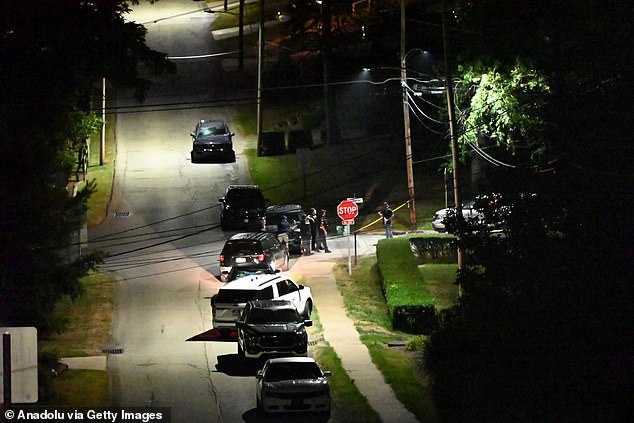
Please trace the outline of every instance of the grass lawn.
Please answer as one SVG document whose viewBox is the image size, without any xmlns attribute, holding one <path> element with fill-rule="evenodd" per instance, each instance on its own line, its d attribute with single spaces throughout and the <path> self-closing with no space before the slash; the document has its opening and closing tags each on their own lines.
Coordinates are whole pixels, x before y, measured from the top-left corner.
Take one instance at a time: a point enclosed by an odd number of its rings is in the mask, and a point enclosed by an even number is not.
<svg viewBox="0 0 634 423">
<path fill-rule="evenodd" d="M 393 389 L 398 399 L 421 421 L 430 422 L 437 421 L 430 395 L 430 391 L 423 374 L 419 370 L 417 351 L 410 351 L 404 347 L 389 347 L 388 342 L 401 341 L 408 345 L 421 345 L 420 337 L 392 330 L 381 288 L 375 257 L 362 257 L 358 262 L 358 266 L 354 268 L 351 277 L 347 272 L 347 264 L 338 264 L 335 269 L 337 284 L 342 294 L 347 312 L 355 322 L 363 343 L 367 346 L 373 361 L 377 366 Z"/>
<path fill-rule="evenodd" d="M 100 165 L 100 134 L 93 135 L 90 140 L 90 153 L 87 180 L 96 182 L 96 190 L 88 200 L 87 223 L 89 227 L 93 227 L 101 223 L 106 216 L 111 195 L 114 172 L 116 149 L 114 130 L 116 123 L 116 114 L 111 114 L 106 116 L 106 141 L 103 161 L 103 165 Z M 115 100 L 109 100 L 110 103 Z"/>
<path fill-rule="evenodd" d="M 427 264 L 418 267 L 422 275 L 424 281 L 425 280 L 428 291 L 434 296 L 435 300 L 436 310 L 442 310 L 451 307 L 457 303 L 459 296 L 457 285 L 447 283 L 448 280 L 456 280 L 457 264 Z"/>
<path fill-rule="evenodd" d="M 355 421 L 372 423 L 381 421 L 379 417 L 376 413 L 370 406 L 367 400 L 359 391 L 342 366 L 341 361 L 331 346 L 326 342 L 321 341 L 311 349 L 313 358 L 317 361 L 322 369 L 329 370 L 333 373 L 329 378 L 329 382 L 331 386 L 331 391 L 333 407 L 348 417 L 349 421 Z M 318 308 L 315 308 L 311 316 L 314 325 L 308 329 L 312 340 L 321 338 L 323 331 L 319 318 Z"/>
<path fill-rule="evenodd" d="M 71 357 L 103 355 L 99 350 L 110 342 L 111 334 L 115 280 L 109 275 L 97 272 L 93 272 L 82 279 L 83 294 L 74 301 L 66 298 L 58 302 L 54 312 L 56 317 L 68 323 L 66 329 L 56 336 L 38 342 L 38 349 L 40 353 L 46 352 L 58 357 Z M 65 371 L 55 378 L 46 378 L 53 390 L 53 397 L 44 399 L 37 404 L 44 405 L 69 406 L 108 406 L 108 372 L 96 370 L 76 370 Z"/>
<path fill-rule="evenodd" d="M 114 292 L 116 282 L 110 275 L 98 272 L 90 272 L 81 282 L 83 289 L 82 295 L 74 301 L 66 297 L 57 304 L 54 313 L 57 319 L 67 322 L 67 326 L 64 332 L 51 339 L 41 340 L 40 345 L 40 351 L 54 352 L 60 357 L 87 356 L 100 354 L 100 348 L 110 343 Z"/>
<path fill-rule="evenodd" d="M 40 406 L 76 407 L 104 407 L 108 405 L 108 375 L 106 371 L 92 370 L 70 370 L 54 378 L 50 379 L 53 386 L 54 396 L 45 400 L 38 402 Z"/>
</svg>

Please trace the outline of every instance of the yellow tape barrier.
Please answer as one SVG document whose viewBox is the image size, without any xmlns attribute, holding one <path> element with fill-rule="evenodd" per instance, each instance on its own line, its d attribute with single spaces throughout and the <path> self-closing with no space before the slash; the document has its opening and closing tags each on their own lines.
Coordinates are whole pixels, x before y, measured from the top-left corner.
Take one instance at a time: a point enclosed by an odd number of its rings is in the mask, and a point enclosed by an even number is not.
<svg viewBox="0 0 634 423">
<path fill-rule="evenodd" d="M 359 229 L 355 230 L 355 232 L 360 232 L 373 225 L 381 221 L 382 221 L 382 217 L 380 217 L 375 220 Z M 407 200 L 407 201 L 400 205 L 394 209 L 393 208 L 393 212 L 395 212 L 401 208 L 407 205 L 409 205 L 409 200 Z"/>
</svg>

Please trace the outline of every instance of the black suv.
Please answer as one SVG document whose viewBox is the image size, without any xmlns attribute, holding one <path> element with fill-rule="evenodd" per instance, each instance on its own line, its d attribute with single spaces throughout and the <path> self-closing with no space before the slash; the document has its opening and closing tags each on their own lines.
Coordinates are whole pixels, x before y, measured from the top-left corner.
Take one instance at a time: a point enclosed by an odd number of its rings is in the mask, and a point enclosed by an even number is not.
<svg viewBox="0 0 634 423">
<path fill-rule="evenodd" d="M 289 267 L 289 254 L 287 246 L 278 240 L 276 235 L 264 232 L 248 232 L 244 233 L 238 233 L 229 238 L 225 243 L 220 255 L 220 279 L 224 282 L 229 280 L 229 274 L 235 264 L 249 263 L 269 265 L 273 271 L 278 270 L 287 271 Z"/>
<path fill-rule="evenodd" d="M 235 154 L 232 143 L 232 138 L 235 134 L 229 130 L 228 126 L 224 121 L 216 120 L 200 120 L 196 125 L 194 132 L 190 133 L 193 143 L 191 154 L 191 159 L 192 163 L 197 163 L 203 157 L 221 157 L 224 161 L 231 162 L 235 162 Z"/>
<path fill-rule="evenodd" d="M 220 223 L 223 230 L 235 228 L 240 228 L 260 230 L 264 221 L 266 206 L 265 200 L 261 191 L 257 185 L 229 185 L 226 190 L 225 195 L 218 199 L 222 206 L 220 217 Z"/>
<path fill-rule="evenodd" d="M 278 225 L 283 216 L 286 216 L 291 227 L 291 231 L 289 234 L 289 252 L 295 254 L 301 254 L 301 236 L 299 227 L 302 217 L 305 213 L 300 204 L 283 204 L 281 205 L 272 205 L 267 208 L 265 218 L 267 232 L 276 233 L 278 232 Z"/>
<path fill-rule="evenodd" d="M 265 354 L 274 354 L 306 356 L 308 352 L 308 336 L 305 328 L 313 325 L 311 320 L 304 320 L 301 316 L 292 302 L 284 300 L 255 300 L 247 303 L 236 325 L 238 329 L 238 353 L 239 357 L 257 358 Z"/>
</svg>

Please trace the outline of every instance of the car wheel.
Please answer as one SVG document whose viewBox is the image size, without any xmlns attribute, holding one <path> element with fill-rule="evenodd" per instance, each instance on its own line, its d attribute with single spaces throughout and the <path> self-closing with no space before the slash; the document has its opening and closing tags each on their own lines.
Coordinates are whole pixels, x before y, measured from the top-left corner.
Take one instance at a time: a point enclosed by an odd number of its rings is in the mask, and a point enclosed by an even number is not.
<svg viewBox="0 0 634 423">
<path fill-rule="evenodd" d="M 236 161 L 236 156 L 234 151 L 232 149 L 226 156 L 226 161 L 230 163 L 232 163 Z"/>
<path fill-rule="evenodd" d="M 312 312 L 312 302 L 309 300 L 307 300 L 304 310 L 303 316 L 305 320 L 309 320 Z"/>
<path fill-rule="evenodd" d="M 191 156 L 191 162 L 194 163 L 198 163 L 198 158 L 195 152 L 193 151 L 192 150 L 190 154 Z"/>
<path fill-rule="evenodd" d="M 238 355 L 241 359 L 245 358 L 245 356 L 243 348 L 241 346 L 240 342 L 237 342 Z"/>
</svg>

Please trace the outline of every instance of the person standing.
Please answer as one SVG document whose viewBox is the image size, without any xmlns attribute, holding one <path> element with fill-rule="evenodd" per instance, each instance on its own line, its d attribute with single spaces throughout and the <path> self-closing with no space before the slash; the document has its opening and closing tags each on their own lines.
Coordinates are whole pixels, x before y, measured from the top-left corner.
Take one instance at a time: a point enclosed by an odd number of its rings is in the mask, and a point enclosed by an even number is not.
<svg viewBox="0 0 634 423">
<path fill-rule="evenodd" d="M 311 233 L 311 246 L 313 251 L 318 251 L 317 240 L 319 229 L 319 219 L 317 215 L 317 212 L 315 208 L 311 208 L 309 217 L 310 221 Z"/>
<path fill-rule="evenodd" d="M 289 234 L 291 230 L 291 226 L 286 215 L 283 215 L 277 227 L 277 237 L 279 241 L 285 244 L 288 249 L 289 242 Z"/>
<path fill-rule="evenodd" d="M 317 246 L 319 250 L 324 250 L 325 253 L 331 253 L 327 245 L 327 231 L 328 223 L 326 217 L 326 210 L 322 209 L 321 214 L 319 218 L 319 230 L 317 240 Z"/>
<path fill-rule="evenodd" d="M 310 224 L 311 218 L 307 215 L 302 215 L 302 218 L 300 222 L 301 249 L 303 255 L 312 255 L 311 248 L 312 243 L 311 234 L 311 222 Z"/>
<path fill-rule="evenodd" d="M 383 210 L 379 211 L 379 213 L 382 217 L 385 231 L 386 238 L 393 238 L 392 228 L 392 224 L 393 212 L 388 202 L 384 202 L 384 206 Z"/>
</svg>

